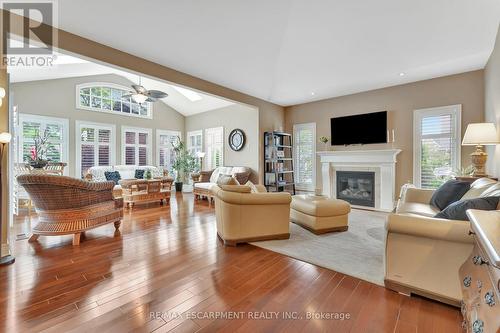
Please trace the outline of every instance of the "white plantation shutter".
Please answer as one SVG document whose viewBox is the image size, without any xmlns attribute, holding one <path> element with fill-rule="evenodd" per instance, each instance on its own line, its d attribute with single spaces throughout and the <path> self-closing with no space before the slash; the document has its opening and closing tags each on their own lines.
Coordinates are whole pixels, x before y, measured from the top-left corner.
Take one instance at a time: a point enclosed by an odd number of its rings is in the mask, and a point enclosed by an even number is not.
<svg viewBox="0 0 500 333">
<path fill-rule="evenodd" d="M 175 154 L 173 148 L 173 146 L 182 136 L 181 132 L 179 131 L 157 130 L 157 166 L 166 170 L 171 171 L 172 164 L 175 158 Z"/>
<path fill-rule="evenodd" d="M 315 182 L 315 164 L 316 158 L 315 154 L 316 128 L 316 123 L 306 123 L 304 124 L 297 124 L 293 126 L 294 134 L 293 138 L 294 142 L 294 162 L 296 187 L 299 189 L 308 190 L 314 190 Z"/>
<path fill-rule="evenodd" d="M 53 162 L 68 162 L 67 152 L 68 146 L 68 119 L 41 116 L 21 113 L 19 117 L 20 130 L 19 145 L 20 160 L 25 163 L 30 161 L 31 151 L 34 144 L 34 140 L 37 135 L 43 135 L 47 130 L 49 134 L 49 144 L 50 148 L 47 153 L 47 159 Z"/>
<path fill-rule="evenodd" d="M 92 123 L 77 122 L 77 126 L 76 126 L 79 136 L 77 143 L 78 160 L 77 173 L 80 177 L 84 177 L 90 167 L 97 166 L 104 166 L 113 165 L 115 160 L 115 129 L 113 125 Z"/>
<path fill-rule="evenodd" d="M 414 143 L 415 172 L 414 181 L 417 186 L 424 188 L 437 188 L 452 176 L 453 172 L 460 168 L 460 118 L 461 110 L 460 106 L 450 106 L 448 107 L 436 108 L 420 110 L 415 110 L 414 124 L 415 128 Z"/>
<path fill-rule="evenodd" d="M 205 129 L 205 134 L 206 154 L 204 162 L 207 169 L 211 170 L 224 165 L 223 147 L 224 137 L 224 131 L 223 127 L 217 127 L 215 128 L 211 128 Z"/>
<path fill-rule="evenodd" d="M 202 130 L 199 130 L 195 131 L 191 131 L 187 133 L 187 148 L 190 153 L 195 157 L 197 152 L 202 152 L 203 150 L 203 134 Z"/>
<path fill-rule="evenodd" d="M 122 163 L 126 165 L 138 165 L 142 166 L 151 164 L 151 154 L 152 140 L 151 136 L 152 130 L 150 129 L 134 128 L 122 127 L 122 140 L 123 144 L 122 157 Z"/>
</svg>

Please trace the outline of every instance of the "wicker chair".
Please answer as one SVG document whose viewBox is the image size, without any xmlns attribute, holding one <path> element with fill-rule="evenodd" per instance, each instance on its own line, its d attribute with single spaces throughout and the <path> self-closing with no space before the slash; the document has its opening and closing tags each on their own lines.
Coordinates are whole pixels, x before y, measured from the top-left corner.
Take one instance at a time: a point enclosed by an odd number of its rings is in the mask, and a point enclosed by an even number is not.
<svg viewBox="0 0 500 333">
<path fill-rule="evenodd" d="M 17 176 L 17 182 L 27 191 L 35 206 L 39 222 L 32 230 L 33 234 L 29 241 L 36 241 L 40 235 L 48 236 L 57 235 L 73 234 L 73 245 L 79 245 L 81 234 L 87 230 L 101 226 L 112 222 L 118 231 L 123 215 L 123 199 L 113 199 L 112 192 L 115 182 L 98 182 L 94 183 L 64 176 L 33 174 Z"/>
</svg>

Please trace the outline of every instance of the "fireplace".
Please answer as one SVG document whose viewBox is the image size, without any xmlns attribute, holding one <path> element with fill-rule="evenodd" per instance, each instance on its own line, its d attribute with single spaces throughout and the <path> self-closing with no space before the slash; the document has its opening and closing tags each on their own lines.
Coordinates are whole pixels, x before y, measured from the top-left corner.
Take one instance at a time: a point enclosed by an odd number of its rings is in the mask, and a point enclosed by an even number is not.
<svg viewBox="0 0 500 333">
<path fill-rule="evenodd" d="M 343 171 L 336 171 L 336 198 L 344 200 L 354 205 L 371 207 L 375 207 L 375 172 Z"/>
</svg>

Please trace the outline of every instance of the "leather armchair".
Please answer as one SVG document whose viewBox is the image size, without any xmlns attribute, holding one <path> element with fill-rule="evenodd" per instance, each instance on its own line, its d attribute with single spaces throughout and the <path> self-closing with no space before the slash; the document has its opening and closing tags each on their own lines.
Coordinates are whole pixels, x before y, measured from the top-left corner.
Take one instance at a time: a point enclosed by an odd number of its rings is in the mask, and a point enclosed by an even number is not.
<svg viewBox="0 0 500 333">
<path fill-rule="evenodd" d="M 213 197 L 215 198 L 215 206 L 218 236 L 223 240 L 225 245 L 229 245 L 233 246 L 240 243 L 274 239 L 285 239 L 289 238 L 289 223 L 291 196 L 289 193 L 282 192 L 278 193 L 253 192 L 249 186 L 229 185 L 219 187 L 215 184 L 211 189 Z M 256 190 L 261 190 L 258 186 Z"/>
</svg>

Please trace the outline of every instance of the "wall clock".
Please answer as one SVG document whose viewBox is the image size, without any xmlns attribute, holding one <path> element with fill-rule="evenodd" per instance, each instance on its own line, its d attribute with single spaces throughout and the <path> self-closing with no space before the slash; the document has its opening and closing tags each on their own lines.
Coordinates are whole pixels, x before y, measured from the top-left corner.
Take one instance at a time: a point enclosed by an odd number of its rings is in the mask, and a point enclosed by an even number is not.
<svg viewBox="0 0 500 333">
<path fill-rule="evenodd" d="M 246 139 L 244 132 L 240 129 L 235 129 L 230 132 L 229 137 L 229 145 L 231 149 L 235 151 L 239 151 L 244 147 Z"/>
</svg>

